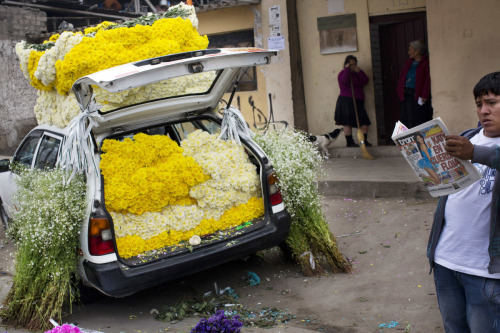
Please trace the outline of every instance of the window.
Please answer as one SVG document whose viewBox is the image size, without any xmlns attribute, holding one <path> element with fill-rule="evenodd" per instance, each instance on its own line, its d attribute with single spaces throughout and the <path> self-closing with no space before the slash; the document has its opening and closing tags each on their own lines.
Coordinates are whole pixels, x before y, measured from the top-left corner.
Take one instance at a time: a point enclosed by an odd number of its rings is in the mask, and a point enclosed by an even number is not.
<svg viewBox="0 0 500 333">
<path fill-rule="evenodd" d="M 44 135 L 42 139 L 39 147 L 35 164 L 35 168 L 42 169 L 49 168 L 54 168 L 56 163 L 61 140 L 58 138 L 46 135 Z"/>
<path fill-rule="evenodd" d="M 14 162 L 20 163 L 30 168 L 33 161 L 33 158 L 41 136 L 41 132 L 35 132 L 26 137 L 26 138 L 20 147 L 17 151 L 13 159 L 13 163 Z"/>
<path fill-rule="evenodd" d="M 209 36 L 208 35 L 209 43 L 209 49 L 216 48 L 231 48 L 254 47 L 254 35 L 253 30 L 246 30 L 244 31 L 234 32 Z M 256 91 L 257 88 L 256 66 L 250 67 L 242 68 L 240 74 L 240 78 L 237 91 Z M 229 88 L 232 89 L 233 85 Z"/>
<path fill-rule="evenodd" d="M 206 131 L 212 134 L 220 132 L 220 125 L 212 119 L 204 119 L 200 118 L 189 121 L 180 122 L 172 124 L 163 125 L 146 129 L 141 129 L 135 132 L 130 132 L 125 134 L 108 138 L 115 140 L 122 141 L 126 138 L 133 139 L 134 136 L 139 133 L 143 133 L 149 135 L 164 135 L 175 141 L 180 145 L 182 141 L 188 137 L 188 135 L 197 130 L 201 130 Z"/>
</svg>

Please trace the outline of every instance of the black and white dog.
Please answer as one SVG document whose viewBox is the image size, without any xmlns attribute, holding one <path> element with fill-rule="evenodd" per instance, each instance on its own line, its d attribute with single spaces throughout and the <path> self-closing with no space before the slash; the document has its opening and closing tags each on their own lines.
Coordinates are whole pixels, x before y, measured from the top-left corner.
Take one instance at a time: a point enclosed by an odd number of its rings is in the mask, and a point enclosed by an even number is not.
<svg viewBox="0 0 500 333">
<path fill-rule="evenodd" d="M 338 128 L 333 131 L 329 133 L 323 135 L 311 136 L 309 138 L 310 141 L 316 143 L 320 151 L 320 154 L 324 157 L 329 157 L 328 150 L 339 135 L 343 130 L 343 128 Z"/>
</svg>

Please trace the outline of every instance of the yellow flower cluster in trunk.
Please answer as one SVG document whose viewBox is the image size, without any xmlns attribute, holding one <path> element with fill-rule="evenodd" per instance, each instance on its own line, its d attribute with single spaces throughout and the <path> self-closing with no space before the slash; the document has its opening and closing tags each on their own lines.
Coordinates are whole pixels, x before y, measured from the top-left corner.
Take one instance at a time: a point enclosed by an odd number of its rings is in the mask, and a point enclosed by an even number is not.
<svg viewBox="0 0 500 333">
<path fill-rule="evenodd" d="M 125 259 L 147 251 L 156 250 L 188 240 L 194 235 L 200 236 L 236 226 L 264 215 L 264 203 L 261 195 L 260 180 L 255 166 L 250 161 L 243 147 L 231 141 L 218 140 L 216 135 L 198 130 L 189 135 L 182 143 L 182 148 L 167 136 L 139 134 L 121 141 L 113 140 L 104 140 L 100 165 L 104 180 L 105 204 L 112 217 L 119 255 Z"/>
<path fill-rule="evenodd" d="M 105 179 L 105 196 L 107 209 L 116 212 L 127 212 L 140 215 L 145 212 L 152 212 L 161 210 L 165 206 L 175 204 L 187 204 L 195 202 L 189 196 L 189 188 L 210 178 L 192 158 L 183 156 L 181 148 L 172 140 L 166 136 L 151 136 L 141 133 L 134 136 L 134 140 L 127 138 L 122 142 L 114 140 L 105 140 L 102 147 L 103 155 L 99 166 Z"/>
<path fill-rule="evenodd" d="M 262 198 L 252 197 L 247 203 L 239 205 L 230 209 L 223 214 L 219 220 L 208 219 L 204 220 L 195 228 L 186 232 L 173 230 L 164 231 L 159 234 L 148 239 L 144 239 L 137 235 L 131 235 L 123 237 L 117 239 L 117 246 L 120 256 L 124 258 L 128 258 L 139 255 L 144 252 L 159 249 L 168 246 L 175 245 L 182 241 L 188 241 L 194 235 L 205 235 L 239 225 L 245 222 L 250 221 L 263 215 L 265 211 L 263 200 Z"/>
</svg>

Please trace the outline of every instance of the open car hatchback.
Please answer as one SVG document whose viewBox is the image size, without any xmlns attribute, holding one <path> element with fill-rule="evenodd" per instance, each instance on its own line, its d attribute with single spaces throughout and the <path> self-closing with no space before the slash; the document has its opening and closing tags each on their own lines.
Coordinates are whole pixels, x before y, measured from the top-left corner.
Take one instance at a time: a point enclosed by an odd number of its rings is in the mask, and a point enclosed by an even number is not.
<svg viewBox="0 0 500 333">
<path fill-rule="evenodd" d="M 269 64 L 276 52 L 246 47 L 246 49 L 210 49 L 170 55 L 131 63 L 101 71 L 78 79 L 72 88 L 84 114 L 92 115 L 95 124 L 91 129 L 91 139 L 95 146 L 93 157 L 96 167 L 86 173 L 88 209 L 80 234 L 80 248 L 81 258 L 78 272 L 84 284 L 97 289 L 110 296 L 123 297 L 147 288 L 233 260 L 282 243 L 287 237 L 290 226 L 290 217 L 283 204 L 276 182 L 276 175 L 268 158 L 261 148 L 249 138 L 240 138 L 244 155 L 259 183 L 256 192 L 263 205 L 263 212 L 260 216 L 218 229 L 211 228 L 209 233 L 196 235 L 194 242 L 181 238 L 177 243 L 168 242 L 142 251 L 122 252 L 118 241 L 125 235 L 134 236 L 129 222 L 128 230 L 118 223 L 119 216 L 124 216 L 124 212 L 111 210 L 106 191 L 108 175 L 103 175 L 98 164 L 105 160 L 107 153 L 103 147 L 107 141 L 119 142 L 133 142 L 138 135 L 167 137 L 179 146 L 194 132 L 208 133 L 214 137 L 220 135 L 223 109 L 220 104 L 223 96 L 233 85 L 241 68 Z M 54 167 L 60 157 L 64 140 L 72 133 L 69 128 L 62 129 L 41 125 L 32 130 L 21 143 L 10 163 L 21 163 L 32 168 Z M 13 210 L 12 195 L 15 191 L 13 179 L 17 175 L 6 166 L 10 161 L 0 161 L 0 201 L 0 217 L 7 226 Z M 154 237 L 156 232 L 168 238 L 174 231 L 163 230 L 157 225 L 149 225 L 148 235 Z"/>
</svg>

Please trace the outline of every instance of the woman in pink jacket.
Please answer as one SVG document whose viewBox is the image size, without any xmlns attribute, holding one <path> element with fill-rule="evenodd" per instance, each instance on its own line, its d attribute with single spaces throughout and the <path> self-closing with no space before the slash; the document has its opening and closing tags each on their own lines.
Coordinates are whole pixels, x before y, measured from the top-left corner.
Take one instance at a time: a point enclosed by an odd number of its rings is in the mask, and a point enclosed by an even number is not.
<svg viewBox="0 0 500 333">
<path fill-rule="evenodd" d="M 432 119 L 432 110 L 430 95 L 430 80 L 429 61 L 426 55 L 426 47 L 424 43 L 420 41 L 414 41 L 410 43 L 408 53 L 410 57 L 405 64 L 400 74 L 397 88 L 398 96 L 401 102 L 400 117 L 401 122 L 407 127 L 411 128 Z"/>
<path fill-rule="evenodd" d="M 368 127 L 371 123 L 364 107 L 364 86 L 368 83 L 369 79 L 367 75 L 357 66 L 357 58 L 352 55 L 348 55 L 345 60 L 344 65 L 344 69 L 338 74 L 338 79 L 340 90 L 340 94 L 337 101 L 334 118 L 336 125 L 343 125 L 347 143 L 347 147 L 358 147 L 358 144 L 355 143 L 352 136 L 352 127 L 357 128 L 357 124 L 352 91 L 354 91 L 359 120 L 360 129 L 364 135 L 364 141 L 366 146 L 372 146 L 367 140 Z M 352 78 L 353 89 L 351 89 L 351 80 Z"/>
</svg>

